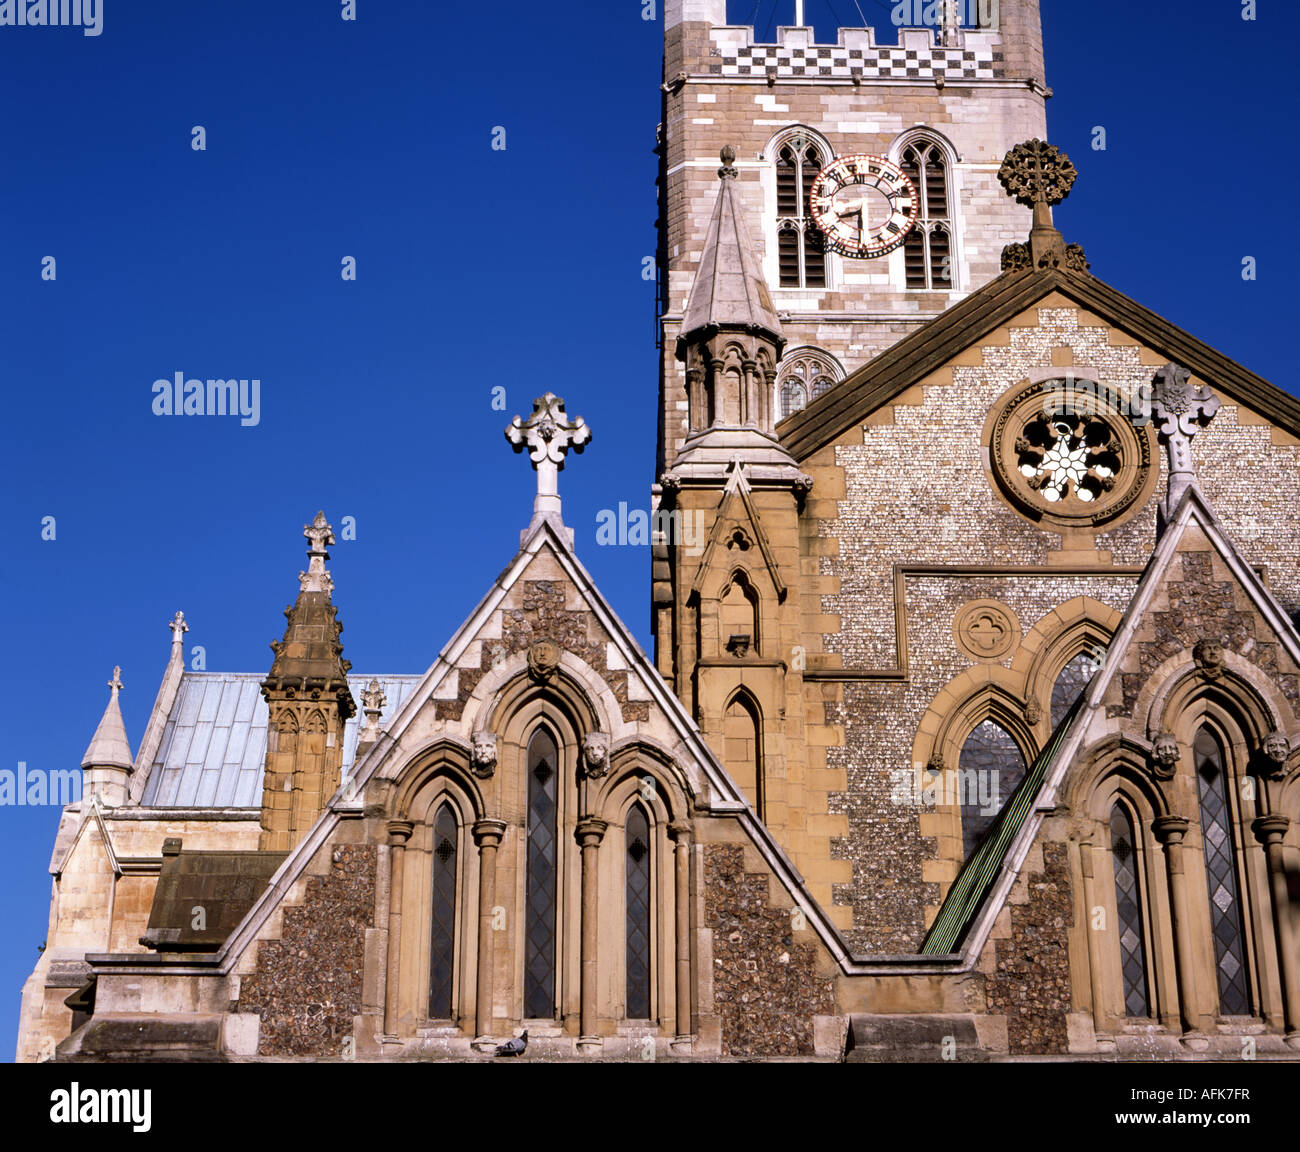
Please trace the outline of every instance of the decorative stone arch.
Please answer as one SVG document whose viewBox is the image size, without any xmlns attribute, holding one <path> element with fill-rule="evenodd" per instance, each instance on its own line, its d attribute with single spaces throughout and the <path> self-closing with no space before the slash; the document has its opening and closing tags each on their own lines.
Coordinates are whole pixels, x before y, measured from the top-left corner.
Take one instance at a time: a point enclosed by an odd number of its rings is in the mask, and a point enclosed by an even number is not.
<svg viewBox="0 0 1300 1152">
<path fill-rule="evenodd" d="M 389 936 L 394 953 L 389 959 L 387 998 L 395 1003 L 394 1034 L 410 1036 L 418 1029 L 436 1026 L 456 1032 L 475 1021 L 479 925 L 480 855 L 475 849 L 475 828 L 483 813 L 482 796 L 464 768 L 469 759 L 460 748 L 459 764 L 446 754 L 454 746 L 444 743 L 431 754 L 418 755 L 395 797 L 405 815 L 389 821 L 389 855 L 401 857 L 400 867 L 394 869 L 390 898 Z M 450 1021 L 436 1022 L 430 1018 L 431 936 L 435 861 L 446 864 L 445 848 L 437 842 L 435 823 L 444 807 L 450 811 L 456 827 L 452 865 L 455 870 L 452 938 L 454 950 Z"/>
<path fill-rule="evenodd" d="M 1099 653 L 1098 668 L 1123 616 L 1119 611 L 1090 597 L 1080 595 L 1055 608 L 1037 621 L 1026 633 L 1011 663 L 1011 671 L 1022 678 L 1025 718 L 1040 745 L 1045 743 L 1051 733 L 1050 710 L 1051 696 L 1058 677 L 1069 662 L 1079 655 Z"/>
<path fill-rule="evenodd" d="M 960 803 L 953 800 L 958 797 L 960 754 L 968 736 L 987 719 L 1004 729 L 1016 745 L 1027 769 L 1041 748 L 1034 729 L 1025 722 L 1021 693 L 1021 678 L 997 664 L 983 664 L 968 669 L 941 690 L 923 716 L 913 746 L 910 789 L 918 801 L 929 791 L 935 792 L 934 808 L 921 810 L 919 824 L 922 836 L 935 838 L 936 854 L 927 877 L 939 883 L 938 900 L 925 910 L 929 919 L 936 913 L 965 860 Z M 1009 794 L 998 796 L 1001 806 L 1009 799 Z"/>
<path fill-rule="evenodd" d="M 599 899 L 602 973 L 601 985 L 608 1000 L 600 1005 L 601 1014 L 621 1022 L 629 1019 L 627 998 L 628 868 L 627 819 L 634 805 L 640 805 L 648 819 L 650 897 L 647 908 L 650 927 L 650 1014 L 635 1018 L 665 1025 L 672 1021 L 676 1002 L 675 969 L 677 916 L 673 828 L 675 815 L 685 811 L 685 799 L 673 774 L 667 771 L 657 757 L 636 746 L 625 746 L 612 761 L 611 770 L 592 808 L 607 825 L 602 846 Z M 670 1035 L 685 1031 L 677 1026 Z"/>
<path fill-rule="evenodd" d="M 470 750 L 460 740 L 441 735 L 409 756 L 389 780 L 373 779 L 371 784 L 379 784 L 388 796 L 379 798 L 388 818 L 394 820 L 418 820 L 423 818 L 421 795 L 440 779 L 444 779 L 460 793 L 468 807 L 465 815 L 471 822 L 487 815 L 484 797 L 478 782 L 472 775 Z"/>
<path fill-rule="evenodd" d="M 1255 753 L 1273 723 L 1266 698 L 1251 681 L 1249 662 L 1226 651 L 1223 669 L 1214 677 L 1189 667 L 1186 651 L 1158 668 L 1151 682 L 1165 681 L 1149 695 L 1146 708 L 1134 714 L 1177 739 L 1179 754 L 1174 782 L 1188 826 L 1183 843 L 1183 877 L 1189 910 L 1187 930 L 1188 966 L 1198 973 L 1190 988 L 1184 990 L 1183 1018 L 1205 1027 L 1214 1027 L 1219 1018 L 1217 968 L 1205 862 L 1206 856 L 1194 743 L 1203 727 L 1214 737 L 1223 761 L 1223 789 L 1234 850 L 1233 865 L 1240 911 L 1247 988 L 1254 1016 L 1279 1025 L 1282 1021 L 1281 980 L 1267 864 L 1251 825 L 1266 812 L 1270 797 L 1252 771 Z"/>
<path fill-rule="evenodd" d="M 747 647 L 757 653 L 761 650 L 761 637 L 767 633 L 763 619 L 763 598 L 746 568 L 738 565 L 733 567 L 717 595 L 718 631 L 721 647 L 731 652 L 733 636 L 749 635 Z"/>
<path fill-rule="evenodd" d="M 722 710 L 723 760 L 729 774 L 760 820 L 764 818 L 765 723 L 761 704 L 755 694 L 743 685 L 734 689 L 728 696 Z"/>
<path fill-rule="evenodd" d="M 1086 938 L 1073 965 L 1075 1004 L 1089 1003 L 1100 1048 L 1114 1049 L 1114 1036 L 1149 1025 L 1140 1019 L 1131 1024 L 1126 1004 L 1120 933 L 1124 929 L 1118 907 L 1116 861 L 1112 839 L 1111 817 L 1116 804 L 1122 805 L 1134 835 L 1136 899 L 1146 998 L 1150 1020 L 1175 1029 L 1179 1021 L 1179 1004 L 1173 926 L 1163 849 L 1152 832 L 1155 819 L 1169 814 L 1167 793 L 1144 771 L 1142 754 L 1112 738 L 1093 749 L 1091 770 L 1078 785 L 1087 792 L 1075 822 L 1082 884 L 1078 919 Z"/>
<path fill-rule="evenodd" d="M 635 724 L 624 721 L 621 705 L 606 678 L 579 657 L 568 651 L 561 651 L 558 667 L 544 683 L 539 683 L 527 669 L 523 653 L 517 653 L 486 673 L 478 682 L 463 711 L 461 724 L 463 732 L 490 731 L 504 737 L 507 718 L 541 699 L 549 699 L 560 709 L 579 738 L 588 731 L 605 731 L 617 740 L 636 731 Z"/>
</svg>

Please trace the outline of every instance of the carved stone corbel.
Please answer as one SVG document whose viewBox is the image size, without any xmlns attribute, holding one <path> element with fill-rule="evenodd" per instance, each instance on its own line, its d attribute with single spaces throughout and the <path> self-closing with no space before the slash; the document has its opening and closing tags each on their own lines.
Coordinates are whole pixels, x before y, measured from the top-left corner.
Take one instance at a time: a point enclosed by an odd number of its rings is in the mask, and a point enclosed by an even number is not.
<svg viewBox="0 0 1300 1152">
<path fill-rule="evenodd" d="M 1287 762 L 1291 752 L 1291 744 L 1286 734 L 1276 729 L 1271 731 L 1264 737 L 1258 757 L 1262 774 L 1273 780 L 1281 780 L 1286 774 Z"/>
<path fill-rule="evenodd" d="M 593 779 L 601 778 L 608 772 L 610 739 L 608 734 L 597 731 L 586 734 L 582 741 L 582 766 L 584 775 Z"/>
<path fill-rule="evenodd" d="M 549 641 L 539 641 L 530 647 L 527 654 L 527 663 L 530 676 L 538 683 L 547 683 L 558 668 L 562 652 L 557 644 Z"/>
<path fill-rule="evenodd" d="M 1158 780 L 1168 780 L 1173 778 L 1176 772 L 1177 765 L 1181 758 L 1181 751 L 1176 737 L 1170 732 L 1160 732 L 1154 739 L 1151 754 L 1148 761 L 1152 776 Z"/>
<path fill-rule="evenodd" d="M 498 738 L 495 733 L 480 731 L 473 734 L 471 738 L 472 751 L 471 756 L 471 766 L 475 776 L 484 779 L 489 778 L 494 774 L 498 759 Z"/>
<path fill-rule="evenodd" d="M 1198 642 L 1193 648 L 1193 658 L 1197 666 L 1207 678 L 1217 678 L 1223 671 L 1225 667 L 1225 659 L 1224 646 L 1218 638 L 1206 638 Z"/>
</svg>

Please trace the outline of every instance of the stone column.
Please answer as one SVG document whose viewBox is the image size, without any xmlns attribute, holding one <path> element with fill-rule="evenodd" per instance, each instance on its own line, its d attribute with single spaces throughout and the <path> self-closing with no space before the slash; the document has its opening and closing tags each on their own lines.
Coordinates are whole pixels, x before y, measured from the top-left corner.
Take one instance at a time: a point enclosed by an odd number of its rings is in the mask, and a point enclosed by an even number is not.
<svg viewBox="0 0 1300 1152">
<path fill-rule="evenodd" d="M 384 1031 L 386 1036 L 397 1036 L 401 927 L 401 911 L 403 899 L 403 880 L 405 847 L 414 829 L 412 821 L 392 820 L 388 824 L 388 840 L 390 864 L 389 911 L 386 990 L 385 994 Z"/>
<path fill-rule="evenodd" d="M 669 825 L 668 833 L 674 844 L 675 900 L 675 943 L 676 1037 L 678 1043 L 688 1042 L 692 1034 L 691 985 L 689 880 L 691 839 L 691 825 L 686 822 L 675 822 Z"/>
<path fill-rule="evenodd" d="M 1189 920 L 1188 903 L 1182 853 L 1183 841 L 1190 824 L 1186 818 L 1171 815 L 1156 818 L 1152 824 L 1153 833 L 1164 849 L 1175 942 L 1175 965 L 1178 985 L 1179 1011 L 1185 1044 L 1199 1050 L 1209 1044 L 1196 1026 L 1195 964 Z"/>
<path fill-rule="evenodd" d="M 477 951 L 477 979 L 475 1009 L 475 1032 L 478 1037 L 489 1037 L 492 1023 L 494 946 L 493 911 L 495 903 L 495 875 L 497 852 L 507 826 L 504 820 L 492 819 L 480 819 L 472 827 L 472 833 L 479 852 L 478 932 Z"/>
<path fill-rule="evenodd" d="M 1105 987 L 1103 976 L 1105 958 L 1103 954 L 1101 939 L 1102 934 L 1092 924 L 1093 911 L 1098 905 L 1095 875 L 1096 858 L 1101 855 L 1092 844 L 1080 843 L 1080 858 L 1084 891 L 1085 915 L 1087 922 L 1087 947 L 1090 971 L 1090 987 L 1095 1037 L 1099 1047 L 1114 1048 L 1114 1041 L 1107 1039 L 1103 1040 L 1101 1034 L 1110 1032 L 1111 1028 L 1107 1017 Z"/>
<path fill-rule="evenodd" d="M 1268 868 L 1275 935 L 1278 952 L 1279 973 L 1283 994 L 1284 1024 L 1288 1045 L 1300 1048 L 1300 957 L 1300 942 L 1294 941 L 1289 920 L 1290 899 L 1285 868 L 1284 838 L 1290 823 L 1288 816 L 1274 813 L 1262 816 L 1252 822 L 1252 831 L 1265 850 Z"/>
<path fill-rule="evenodd" d="M 598 1010 L 598 957 L 598 850 L 608 826 L 606 821 L 588 815 L 578 822 L 575 832 L 576 838 L 581 847 L 581 871 L 580 1012 L 579 1047 L 599 1045 L 597 1016 Z"/>
</svg>

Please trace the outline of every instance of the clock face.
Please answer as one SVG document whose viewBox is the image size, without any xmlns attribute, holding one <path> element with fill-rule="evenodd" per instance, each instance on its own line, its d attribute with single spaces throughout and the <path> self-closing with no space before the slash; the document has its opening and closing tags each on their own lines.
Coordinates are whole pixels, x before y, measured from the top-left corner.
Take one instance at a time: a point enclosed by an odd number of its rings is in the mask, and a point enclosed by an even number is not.
<svg viewBox="0 0 1300 1152">
<path fill-rule="evenodd" d="M 919 209 L 919 198 L 915 185 L 898 166 L 885 158 L 868 155 L 851 155 L 835 160 L 819 173 L 812 188 L 811 205 L 813 219 L 826 237 L 828 246 L 843 255 L 856 258 L 874 258 L 888 253 L 900 245 L 915 222 Z"/>
</svg>

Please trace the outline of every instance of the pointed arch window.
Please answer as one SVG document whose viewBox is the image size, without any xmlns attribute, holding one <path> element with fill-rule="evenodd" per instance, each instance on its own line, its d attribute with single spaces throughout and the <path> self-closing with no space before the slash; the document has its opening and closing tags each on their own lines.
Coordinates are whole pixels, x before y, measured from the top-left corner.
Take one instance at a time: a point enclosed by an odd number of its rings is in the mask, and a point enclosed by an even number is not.
<svg viewBox="0 0 1300 1152">
<path fill-rule="evenodd" d="M 775 155 L 777 213 L 776 228 L 780 287 L 824 287 L 826 283 L 826 259 L 822 235 L 812 218 L 810 205 L 811 189 L 826 160 L 819 147 L 805 136 L 795 133 L 778 146 Z"/>
<path fill-rule="evenodd" d="M 525 917 L 524 1013 L 527 1018 L 553 1018 L 555 1014 L 556 968 L 556 926 L 558 863 L 557 807 L 558 769 L 558 751 L 555 741 L 547 730 L 539 727 L 529 742 L 527 756 L 528 808 Z"/>
<path fill-rule="evenodd" d="M 782 419 L 800 410 L 832 388 L 842 377 L 842 372 L 830 355 L 811 347 L 804 347 L 787 354 L 780 366 L 777 380 L 778 410 Z"/>
<path fill-rule="evenodd" d="M 626 854 L 625 906 L 626 910 L 626 1016 L 631 1019 L 648 1019 L 651 1014 L 651 885 L 652 844 L 649 818 L 643 806 L 637 801 L 629 811 L 625 828 Z"/>
<path fill-rule="evenodd" d="M 1050 718 L 1053 731 L 1057 728 L 1075 701 L 1086 688 L 1097 668 L 1097 659 L 1087 652 L 1075 656 L 1062 668 L 1053 686 L 1050 704 Z"/>
<path fill-rule="evenodd" d="M 433 827 L 432 882 L 429 1018 L 435 1020 L 452 1018 L 455 947 L 456 893 L 459 831 L 456 818 L 449 803 L 443 803 L 436 815 Z"/>
<path fill-rule="evenodd" d="M 1247 957 L 1241 899 L 1235 863 L 1236 857 L 1228 792 L 1226 762 L 1220 741 L 1208 727 L 1201 727 L 1193 744 L 1211 926 L 1215 954 L 1220 1010 L 1222 1015 L 1249 1015 L 1252 1010 L 1246 969 Z"/>
<path fill-rule="evenodd" d="M 900 158 L 900 166 L 916 186 L 920 197 L 918 218 L 904 241 L 905 282 L 908 289 L 940 291 L 952 290 L 952 241 L 948 162 L 945 152 L 936 141 L 919 138 L 904 146 Z"/>
<path fill-rule="evenodd" d="M 1118 943 L 1124 995 L 1125 1016 L 1135 1018 L 1151 1018 L 1151 1001 L 1142 910 L 1143 899 L 1141 871 L 1135 827 L 1132 817 L 1122 804 L 1116 803 L 1112 808 L 1110 818 L 1110 838 L 1117 918 L 1116 935 Z"/>
<path fill-rule="evenodd" d="M 1015 741 L 1007 731 L 994 721 L 986 719 L 970 733 L 961 750 L 955 784 L 960 805 L 964 855 L 968 859 L 988 833 L 1001 810 L 1024 778 L 1026 767 L 1024 757 Z"/>
</svg>

